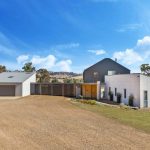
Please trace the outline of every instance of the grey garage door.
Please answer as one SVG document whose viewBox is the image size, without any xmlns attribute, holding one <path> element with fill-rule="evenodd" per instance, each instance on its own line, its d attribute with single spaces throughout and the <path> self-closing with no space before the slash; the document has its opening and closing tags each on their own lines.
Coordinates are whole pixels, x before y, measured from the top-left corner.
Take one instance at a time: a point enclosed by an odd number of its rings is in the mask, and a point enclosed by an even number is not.
<svg viewBox="0 0 150 150">
<path fill-rule="evenodd" d="M 0 85 L 0 96 L 15 96 L 15 85 Z"/>
</svg>

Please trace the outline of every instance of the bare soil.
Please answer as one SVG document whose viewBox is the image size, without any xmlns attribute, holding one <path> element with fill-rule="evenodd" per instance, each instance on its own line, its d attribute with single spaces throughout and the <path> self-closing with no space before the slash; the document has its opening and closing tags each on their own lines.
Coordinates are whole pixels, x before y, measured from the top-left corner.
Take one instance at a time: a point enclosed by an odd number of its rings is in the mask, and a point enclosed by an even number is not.
<svg viewBox="0 0 150 150">
<path fill-rule="evenodd" d="M 150 135 L 128 126 L 123 125 L 114 120 L 106 118 L 95 113 L 85 110 L 79 108 L 71 103 L 65 98 L 61 97 L 39 96 L 31 96 L 27 97 L 14 100 L 0 100 L 0 149 L 9 150 L 111 150 L 139 150 L 137 149 L 150 150 Z"/>
</svg>

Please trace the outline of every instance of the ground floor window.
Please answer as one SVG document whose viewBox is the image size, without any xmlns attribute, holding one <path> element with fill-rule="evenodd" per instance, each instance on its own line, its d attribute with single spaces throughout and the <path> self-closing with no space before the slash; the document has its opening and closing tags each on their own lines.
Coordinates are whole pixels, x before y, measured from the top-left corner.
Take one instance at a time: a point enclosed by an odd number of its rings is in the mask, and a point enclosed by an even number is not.
<svg viewBox="0 0 150 150">
<path fill-rule="evenodd" d="M 124 98 L 126 98 L 126 93 L 127 93 L 125 88 L 124 91 Z"/>
<path fill-rule="evenodd" d="M 115 88 L 115 96 L 117 96 L 117 88 Z"/>
<path fill-rule="evenodd" d="M 144 107 L 148 107 L 148 91 L 144 91 Z"/>
</svg>

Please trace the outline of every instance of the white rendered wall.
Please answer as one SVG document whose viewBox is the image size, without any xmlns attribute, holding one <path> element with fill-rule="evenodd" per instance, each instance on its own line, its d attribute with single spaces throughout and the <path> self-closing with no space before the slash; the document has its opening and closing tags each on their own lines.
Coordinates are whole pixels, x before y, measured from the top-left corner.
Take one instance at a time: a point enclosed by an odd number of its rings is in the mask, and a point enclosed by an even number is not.
<svg viewBox="0 0 150 150">
<path fill-rule="evenodd" d="M 145 75 L 140 75 L 140 98 L 141 102 L 140 100 L 140 106 L 141 108 L 144 107 L 144 91 L 147 91 L 148 93 L 148 107 L 150 107 L 150 77 L 144 76 Z"/>
<path fill-rule="evenodd" d="M 22 96 L 22 84 L 20 83 L 21 84 L 16 84 L 15 89 L 15 96 Z"/>
<path fill-rule="evenodd" d="M 101 96 L 101 86 L 100 81 L 97 81 L 97 100 L 100 100 Z"/>
<path fill-rule="evenodd" d="M 117 97 L 115 95 L 115 88 L 117 88 L 117 93 L 121 93 L 122 95 L 122 97 L 121 102 L 125 104 L 128 104 L 128 100 L 130 95 L 133 94 L 134 98 L 134 106 L 139 107 L 140 107 L 140 75 L 136 74 L 125 74 L 127 75 L 123 74 L 125 75 L 119 75 L 105 76 L 106 88 L 106 97 L 109 98 L 108 95 L 109 87 L 111 87 L 111 91 L 113 92 L 114 97 L 114 101 L 117 101 Z M 126 89 L 126 100 L 124 97 L 124 89 Z"/>
<path fill-rule="evenodd" d="M 31 88 L 30 84 L 36 82 L 36 74 L 34 74 L 22 83 L 22 96 L 27 96 L 31 94 L 30 88 Z"/>
</svg>

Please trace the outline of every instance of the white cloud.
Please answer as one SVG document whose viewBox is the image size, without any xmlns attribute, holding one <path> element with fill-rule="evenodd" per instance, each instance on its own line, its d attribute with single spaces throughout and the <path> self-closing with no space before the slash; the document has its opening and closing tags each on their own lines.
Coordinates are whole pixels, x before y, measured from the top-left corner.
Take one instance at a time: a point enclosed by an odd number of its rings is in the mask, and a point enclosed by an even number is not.
<svg viewBox="0 0 150 150">
<path fill-rule="evenodd" d="M 148 46 L 149 45 L 150 47 L 150 36 L 146 36 L 142 39 L 139 39 L 137 42 L 137 46 Z"/>
<path fill-rule="evenodd" d="M 33 56 L 31 60 L 31 61 L 33 64 L 34 65 L 39 68 L 43 68 L 50 69 L 55 65 L 56 60 L 55 56 L 51 55 L 49 55 L 45 57 L 37 56 Z"/>
<path fill-rule="evenodd" d="M 52 49 L 67 49 L 76 48 L 80 46 L 80 44 L 79 43 L 75 43 L 71 42 L 73 43 L 62 44 L 54 46 L 53 47 Z"/>
<path fill-rule="evenodd" d="M 93 53 L 96 55 L 102 55 L 106 53 L 106 51 L 104 50 L 88 50 L 88 52 Z"/>
<path fill-rule="evenodd" d="M 24 63 L 29 59 L 29 55 L 21 55 L 17 57 L 17 61 L 19 64 Z"/>
<path fill-rule="evenodd" d="M 63 60 L 57 63 L 56 66 L 58 66 L 60 69 L 60 71 L 66 71 L 67 72 L 71 71 L 70 64 L 71 66 L 72 62 L 69 58 L 68 60 Z"/>
<path fill-rule="evenodd" d="M 115 31 L 120 32 L 133 31 L 140 29 L 143 25 L 143 24 L 138 23 L 134 23 L 132 24 L 127 24 L 123 25 L 118 29 Z"/>
<path fill-rule="evenodd" d="M 142 62 L 143 60 L 143 58 L 133 49 L 127 49 L 124 51 L 115 52 L 113 55 L 113 59 L 117 58 L 117 60 L 118 60 L 125 64 L 130 65 L 134 64 L 138 62 Z"/>
<path fill-rule="evenodd" d="M 45 57 L 42 57 L 37 55 L 31 56 L 25 55 L 21 55 L 17 57 L 17 61 L 20 66 L 22 65 L 23 66 L 25 62 L 31 62 L 34 64 L 32 65 L 36 67 L 36 69 L 45 68 L 48 70 L 63 71 L 71 71 L 71 69 L 72 61 L 69 59 L 65 60 L 61 60 L 57 61 L 57 58 L 53 55 L 49 55 Z"/>
</svg>

